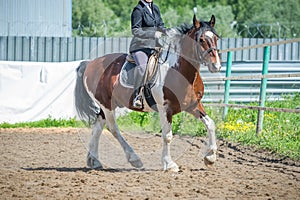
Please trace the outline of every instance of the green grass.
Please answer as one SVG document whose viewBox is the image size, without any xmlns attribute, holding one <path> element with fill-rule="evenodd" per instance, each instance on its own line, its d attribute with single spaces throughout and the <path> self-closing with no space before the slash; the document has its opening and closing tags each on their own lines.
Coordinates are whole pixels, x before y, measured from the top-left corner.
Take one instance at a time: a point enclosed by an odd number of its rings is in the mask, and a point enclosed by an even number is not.
<svg viewBox="0 0 300 200">
<path fill-rule="evenodd" d="M 31 122 L 23 122 L 12 124 L 5 122 L 0 124 L 0 128 L 38 128 L 57 127 L 75 127 L 82 126 L 82 123 L 78 121 L 74 118 L 64 119 L 55 119 L 49 116 L 48 118 L 42 120 Z"/>
<path fill-rule="evenodd" d="M 140 130 L 153 133 L 161 133 L 161 127 L 159 117 L 157 112 L 148 113 L 144 113 L 132 111 L 126 115 L 118 118 L 117 121 L 118 124 L 121 129 L 130 131 L 135 130 Z M 201 123 L 188 113 L 183 112 L 173 116 L 172 121 L 172 128 L 173 134 L 187 135 L 198 136 L 202 136 L 206 135 L 206 129 L 203 123 Z M 210 116 L 214 115 L 212 110 L 208 108 L 206 111 L 208 112 Z"/>
<path fill-rule="evenodd" d="M 300 159 L 300 114 L 294 113 L 276 112 L 264 111 L 263 131 L 258 135 L 256 135 L 257 110 L 255 110 L 230 108 L 226 120 L 217 124 L 218 126 L 218 136 L 235 142 L 239 142 L 244 144 L 255 145 L 269 150 L 278 154 L 278 155 L 285 156 L 298 160 Z M 300 94 L 298 93 L 293 96 L 284 96 L 284 100 L 272 101 L 266 102 L 266 107 L 281 108 L 288 108 L 293 109 L 300 108 Z M 250 105 L 256 105 L 255 103 Z"/>
</svg>

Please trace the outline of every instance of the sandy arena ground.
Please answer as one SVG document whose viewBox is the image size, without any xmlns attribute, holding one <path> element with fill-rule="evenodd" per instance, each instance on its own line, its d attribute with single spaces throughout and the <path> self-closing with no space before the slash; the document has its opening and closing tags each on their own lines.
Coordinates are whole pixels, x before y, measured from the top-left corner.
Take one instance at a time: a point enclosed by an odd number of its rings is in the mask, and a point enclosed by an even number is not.
<svg viewBox="0 0 300 200">
<path fill-rule="evenodd" d="M 218 141 L 219 149 L 217 162 L 214 169 L 207 169 L 203 163 L 202 154 L 204 147 L 204 138 L 180 137 L 176 135 L 172 145 L 173 159 L 181 166 L 180 173 L 162 172 L 160 159 L 161 153 L 161 138 L 157 135 L 141 133 L 124 132 L 124 136 L 134 148 L 144 162 L 144 168 L 139 170 L 132 168 L 127 162 L 120 146 L 108 132 L 104 132 L 100 139 L 100 159 L 105 168 L 101 170 L 92 170 L 86 167 L 85 161 L 86 157 L 86 150 L 89 134 L 85 130 L 57 128 L 53 129 L 0 129 L 0 147 L 1 151 L 0 170 L 0 199 L 144 199 L 286 199 L 300 199 L 300 163 L 286 159 L 278 159 L 273 154 L 263 151 L 258 151 L 248 147 L 244 147 L 234 144 Z"/>
</svg>

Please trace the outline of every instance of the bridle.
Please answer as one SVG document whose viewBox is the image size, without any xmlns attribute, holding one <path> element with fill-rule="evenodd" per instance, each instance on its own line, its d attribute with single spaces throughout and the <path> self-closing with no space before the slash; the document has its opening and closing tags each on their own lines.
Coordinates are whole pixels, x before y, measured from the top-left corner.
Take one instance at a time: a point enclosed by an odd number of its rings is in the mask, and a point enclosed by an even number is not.
<svg viewBox="0 0 300 200">
<path fill-rule="evenodd" d="M 214 32 L 216 31 L 212 31 L 206 28 L 201 28 L 195 32 L 192 31 L 196 29 L 191 29 L 185 34 L 190 38 L 191 38 L 196 41 L 193 46 L 194 50 L 195 53 L 196 51 L 196 58 L 198 59 L 188 58 L 186 56 L 186 59 L 196 63 L 205 64 L 205 57 L 207 57 L 211 52 L 215 51 L 219 52 L 219 49 L 214 45 L 212 45 L 207 49 L 203 51 L 200 47 L 201 47 L 200 43 L 201 43 L 200 39 L 201 37 L 205 32 L 206 31 L 210 31 L 218 38 L 220 37 Z M 170 49 L 172 48 L 171 45 L 171 43 L 167 42 L 164 40 L 160 39 L 160 43 L 168 45 L 166 57 L 161 61 L 158 63 L 162 64 L 166 62 L 169 56 Z M 194 33 L 194 37 L 191 36 L 192 33 Z M 159 54 L 160 54 L 162 50 L 159 50 Z M 219 56 L 221 55 L 218 52 Z M 211 42 L 210 42 L 211 44 L 213 43 Z"/>
<path fill-rule="evenodd" d="M 203 64 L 205 63 L 205 59 L 210 53 L 215 51 L 219 52 L 219 50 L 215 45 L 211 45 L 214 43 L 210 41 L 209 44 L 211 44 L 209 48 L 205 50 L 204 51 L 200 49 L 200 46 L 202 46 L 198 43 L 204 43 L 201 41 L 201 37 L 205 32 L 210 30 L 201 29 L 201 28 L 195 32 L 194 35 L 194 40 L 197 42 L 195 43 L 196 49 L 196 54 L 199 59 L 200 57 L 200 63 Z M 219 38 L 219 36 L 213 31 L 211 31 L 214 35 L 215 36 Z M 205 37 L 207 38 L 206 35 Z"/>
</svg>

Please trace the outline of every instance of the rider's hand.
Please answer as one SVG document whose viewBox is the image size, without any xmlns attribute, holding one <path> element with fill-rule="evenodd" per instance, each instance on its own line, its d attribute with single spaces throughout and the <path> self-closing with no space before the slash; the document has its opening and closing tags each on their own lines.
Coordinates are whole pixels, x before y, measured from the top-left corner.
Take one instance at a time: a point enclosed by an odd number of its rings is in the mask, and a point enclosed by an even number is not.
<svg viewBox="0 0 300 200">
<path fill-rule="evenodd" d="M 156 31 L 155 34 L 155 38 L 159 39 L 160 38 L 162 37 L 162 32 L 158 31 Z"/>
<path fill-rule="evenodd" d="M 170 28 L 166 31 L 166 35 L 169 37 L 173 37 L 178 34 L 176 30 L 177 29 L 171 28 Z"/>
</svg>

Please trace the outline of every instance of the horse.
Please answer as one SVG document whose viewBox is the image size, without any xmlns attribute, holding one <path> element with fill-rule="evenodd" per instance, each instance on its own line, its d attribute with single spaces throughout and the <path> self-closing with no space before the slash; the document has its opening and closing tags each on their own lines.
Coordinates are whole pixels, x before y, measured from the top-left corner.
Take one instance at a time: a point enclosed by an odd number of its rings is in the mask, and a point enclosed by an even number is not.
<svg viewBox="0 0 300 200">
<path fill-rule="evenodd" d="M 180 167 L 172 160 L 170 152 L 170 145 L 173 137 L 172 130 L 172 116 L 183 111 L 190 113 L 205 124 L 207 130 L 208 138 L 207 149 L 204 156 L 204 162 L 207 166 L 211 166 L 216 162 L 217 156 L 217 147 L 215 133 L 215 123 L 207 114 L 201 101 L 204 94 L 204 85 L 200 75 L 200 65 L 202 64 L 207 66 L 210 72 L 219 72 L 221 68 L 221 60 L 218 52 L 217 41 L 219 37 L 214 28 L 216 17 L 212 15 L 210 21 L 199 21 L 194 14 L 193 20 L 193 24 L 189 26 L 184 25 L 179 28 L 175 29 L 177 34 L 167 37 L 171 40 L 161 47 L 168 50 L 161 54 L 158 69 L 158 76 L 149 89 L 155 102 L 154 107 L 146 102 L 143 108 L 137 109 L 132 106 L 133 96 L 133 88 L 126 87 L 121 82 L 120 74 L 122 67 L 126 61 L 127 53 L 118 53 L 108 54 L 90 61 L 82 61 L 77 69 L 77 76 L 75 90 L 75 104 L 77 112 L 81 119 L 91 122 L 92 130 L 86 162 L 88 167 L 95 169 L 103 167 L 99 159 L 98 149 L 100 136 L 105 125 L 122 146 L 128 162 L 135 168 L 143 168 L 143 163 L 134 150 L 122 135 L 116 122 L 115 109 L 119 107 L 126 107 L 132 110 L 143 112 L 151 112 L 156 111 L 159 113 L 162 135 L 162 165 L 164 171 L 171 171 L 178 172 Z M 172 54 L 171 49 L 174 50 Z"/>
</svg>

